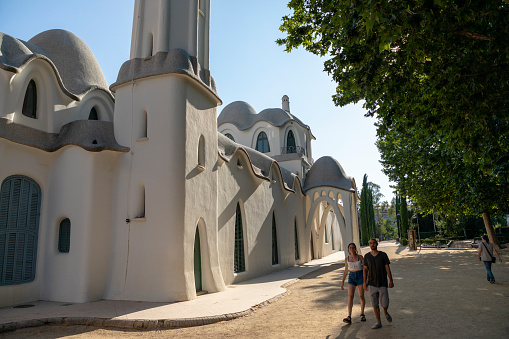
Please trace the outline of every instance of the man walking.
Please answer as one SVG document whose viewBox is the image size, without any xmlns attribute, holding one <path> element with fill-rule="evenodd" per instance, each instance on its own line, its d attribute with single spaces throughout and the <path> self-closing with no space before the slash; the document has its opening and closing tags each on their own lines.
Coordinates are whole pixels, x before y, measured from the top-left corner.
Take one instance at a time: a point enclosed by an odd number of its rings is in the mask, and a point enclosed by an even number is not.
<svg viewBox="0 0 509 339">
<path fill-rule="evenodd" d="M 369 294 L 377 322 L 372 327 L 374 330 L 382 327 L 380 316 L 380 309 L 379 304 L 383 307 L 385 316 L 388 322 L 392 322 L 392 318 L 388 312 L 389 301 L 388 288 L 394 287 L 394 285 L 390 268 L 390 260 L 385 252 L 377 250 L 378 243 L 376 239 L 372 238 L 369 241 L 369 246 L 371 251 L 364 256 L 364 267 L 363 271 L 364 281 L 364 289 Z M 388 283 L 387 277 L 390 279 Z"/>
</svg>

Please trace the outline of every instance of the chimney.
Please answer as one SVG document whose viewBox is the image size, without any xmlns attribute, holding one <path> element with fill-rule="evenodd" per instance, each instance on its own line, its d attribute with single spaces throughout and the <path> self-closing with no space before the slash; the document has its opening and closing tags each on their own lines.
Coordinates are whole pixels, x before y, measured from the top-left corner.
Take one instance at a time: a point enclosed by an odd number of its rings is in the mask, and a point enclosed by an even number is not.
<svg viewBox="0 0 509 339">
<path fill-rule="evenodd" d="M 285 94 L 282 98 L 282 109 L 287 112 L 290 113 L 289 97 L 286 95 Z"/>
</svg>

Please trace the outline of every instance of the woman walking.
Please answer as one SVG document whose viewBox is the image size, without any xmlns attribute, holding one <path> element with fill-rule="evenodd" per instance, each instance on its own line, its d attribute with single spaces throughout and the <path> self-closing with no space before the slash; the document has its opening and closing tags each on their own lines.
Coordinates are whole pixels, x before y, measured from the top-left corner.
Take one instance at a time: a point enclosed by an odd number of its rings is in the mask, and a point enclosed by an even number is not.
<svg viewBox="0 0 509 339">
<path fill-rule="evenodd" d="M 496 259 L 493 254 L 494 252 L 498 257 L 501 263 L 502 259 L 492 243 L 489 243 L 488 236 L 483 234 L 481 243 L 479 243 L 478 258 L 483 261 L 487 272 L 487 279 L 491 284 L 495 284 L 495 279 L 493 274 L 491 270 L 492 263 L 496 261 Z M 492 260 L 493 257 L 493 262 Z"/>
<path fill-rule="evenodd" d="M 349 254 L 347 258 L 345 258 L 345 267 L 342 282 L 341 289 L 344 290 L 344 284 L 347 272 L 349 272 L 348 279 L 348 316 L 342 320 L 347 324 L 351 324 L 351 317 L 353 304 L 353 300 L 355 293 L 356 286 L 359 291 L 359 295 L 361 306 L 361 321 L 366 321 L 366 318 L 364 314 L 365 302 L 363 284 L 363 255 L 358 254 L 356 246 L 353 242 L 348 245 L 348 250 Z"/>
</svg>

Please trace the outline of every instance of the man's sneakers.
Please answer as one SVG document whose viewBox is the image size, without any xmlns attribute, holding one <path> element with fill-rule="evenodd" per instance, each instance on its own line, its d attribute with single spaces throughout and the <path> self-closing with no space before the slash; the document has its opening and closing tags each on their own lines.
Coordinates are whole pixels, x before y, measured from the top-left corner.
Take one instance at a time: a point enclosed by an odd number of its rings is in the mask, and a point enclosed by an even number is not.
<svg viewBox="0 0 509 339">
<path fill-rule="evenodd" d="M 385 313 L 385 316 L 388 322 L 390 323 L 392 322 L 392 318 L 390 314 L 389 313 Z"/>
<path fill-rule="evenodd" d="M 382 324 L 380 323 L 375 323 L 372 327 L 372 329 L 377 329 L 382 328 Z"/>
<path fill-rule="evenodd" d="M 495 279 L 491 279 L 490 282 L 492 284 L 496 283 L 495 282 Z"/>
</svg>

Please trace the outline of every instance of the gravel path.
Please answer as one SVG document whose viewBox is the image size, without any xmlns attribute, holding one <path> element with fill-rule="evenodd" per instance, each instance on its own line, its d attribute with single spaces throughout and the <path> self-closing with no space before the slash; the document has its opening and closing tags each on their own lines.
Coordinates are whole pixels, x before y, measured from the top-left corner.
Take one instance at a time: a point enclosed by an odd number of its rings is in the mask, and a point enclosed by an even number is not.
<svg viewBox="0 0 509 339">
<path fill-rule="evenodd" d="M 269 305 L 261 308 L 248 316 L 234 320 L 200 327 L 155 331 L 131 331 L 112 329 L 103 329 L 84 326 L 44 326 L 0 334 L 0 338 L 55 338 L 59 337 L 82 338 L 299 338 L 509 338 L 509 250 L 500 251 L 504 262 L 493 265 L 493 271 L 497 281 L 494 285 L 487 283 L 484 265 L 477 260 L 477 250 L 430 250 L 410 251 L 402 247 L 378 247 L 389 255 L 395 286 L 389 290 L 390 298 L 389 310 L 394 320 L 390 325 L 382 316 L 383 328 L 376 330 L 370 329 L 376 320 L 368 297 L 366 311 L 367 322 L 360 322 L 360 308 L 357 294 L 355 299 L 351 325 L 344 324 L 342 320 L 347 314 L 347 291 L 340 289 L 343 265 L 339 264 L 320 269 L 302 278 L 297 282 L 287 287 L 292 293 Z M 370 249 L 363 249 L 364 254 Z"/>
</svg>

